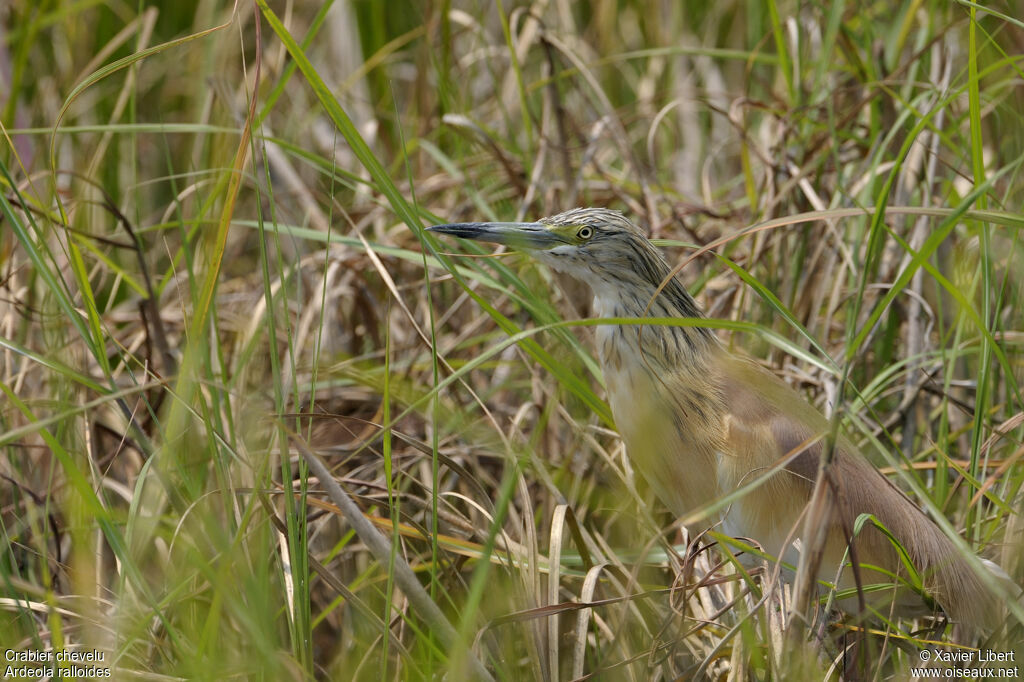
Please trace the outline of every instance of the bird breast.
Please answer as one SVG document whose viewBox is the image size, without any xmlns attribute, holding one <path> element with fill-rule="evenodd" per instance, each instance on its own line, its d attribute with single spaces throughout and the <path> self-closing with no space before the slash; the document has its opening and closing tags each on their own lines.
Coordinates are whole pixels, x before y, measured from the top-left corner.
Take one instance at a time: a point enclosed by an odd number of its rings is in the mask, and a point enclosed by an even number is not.
<svg viewBox="0 0 1024 682">
<path fill-rule="evenodd" d="M 682 516 L 709 504 L 720 496 L 717 459 L 721 450 L 720 438 L 721 426 L 715 427 L 715 421 L 722 419 L 714 407 L 718 401 L 707 379 L 693 376 L 687 364 L 666 365 L 662 347 L 644 343 L 644 338 L 656 339 L 661 328 L 643 328 L 633 325 L 602 325 L 597 328 L 597 342 L 609 401 L 618 431 L 622 436 L 631 462 L 660 498 L 675 514 Z M 614 309 L 601 317 L 618 317 Z"/>
</svg>

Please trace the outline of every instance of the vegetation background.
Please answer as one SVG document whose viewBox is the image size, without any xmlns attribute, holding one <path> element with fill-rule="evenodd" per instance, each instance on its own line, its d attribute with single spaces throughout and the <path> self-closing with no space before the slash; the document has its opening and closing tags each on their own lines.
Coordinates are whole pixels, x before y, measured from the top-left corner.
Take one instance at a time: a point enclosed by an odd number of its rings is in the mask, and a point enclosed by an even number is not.
<svg viewBox="0 0 1024 682">
<path fill-rule="evenodd" d="M 959 635 L 941 619 L 821 621 L 808 635 L 786 639 L 787 600 L 764 579 L 710 572 L 715 555 L 687 555 L 679 528 L 633 473 L 614 428 L 590 345 L 589 294 L 520 257 L 482 258 L 478 246 L 434 241 L 422 227 L 457 220 L 532 219 L 583 204 L 622 209 L 661 242 L 727 342 L 761 359 L 843 423 L 864 451 L 954 534 L 1022 579 L 1024 261 L 1021 257 L 1024 137 L 1024 26 L 1019 2 L 632 1 L 205 0 L 197 2 L 14 0 L 0 7 L 0 536 L 0 649 L 100 649 L 115 679 L 463 679 L 484 666 L 495 679 L 796 679 L 837 679 L 859 665 L 864 678 L 906 676 L 920 649 L 949 644 Z M 991 646 L 1021 647 L 1011 634 Z M 332 477 L 309 471 L 322 460 Z"/>
</svg>

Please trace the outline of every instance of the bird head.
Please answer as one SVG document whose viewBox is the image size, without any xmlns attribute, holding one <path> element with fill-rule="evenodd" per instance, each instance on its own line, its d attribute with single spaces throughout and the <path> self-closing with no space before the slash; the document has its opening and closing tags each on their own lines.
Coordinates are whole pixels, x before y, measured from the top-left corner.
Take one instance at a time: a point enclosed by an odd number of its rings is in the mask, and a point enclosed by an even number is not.
<svg viewBox="0 0 1024 682">
<path fill-rule="evenodd" d="M 643 289 L 659 286 L 669 270 L 661 254 L 634 224 L 620 212 L 601 208 L 577 208 L 533 222 L 519 223 L 495 222 L 479 222 L 438 225 L 427 229 L 433 232 L 479 241 L 505 245 L 525 251 L 539 261 L 591 285 L 595 290 L 608 285 L 644 284 Z"/>
</svg>

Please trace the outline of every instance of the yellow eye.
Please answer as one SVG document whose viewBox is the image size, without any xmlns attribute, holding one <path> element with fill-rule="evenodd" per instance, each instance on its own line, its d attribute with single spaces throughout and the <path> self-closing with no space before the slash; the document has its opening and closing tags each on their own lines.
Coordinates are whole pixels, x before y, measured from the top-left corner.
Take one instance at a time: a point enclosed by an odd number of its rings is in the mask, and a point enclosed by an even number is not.
<svg viewBox="0 0 1024 682">
<path fill-rule="evenodd" d="M 593 228 L 585 226 L 578 230 L 577 237 L 584 240 L 590 239 L 593 235 Z"/>
</svg>

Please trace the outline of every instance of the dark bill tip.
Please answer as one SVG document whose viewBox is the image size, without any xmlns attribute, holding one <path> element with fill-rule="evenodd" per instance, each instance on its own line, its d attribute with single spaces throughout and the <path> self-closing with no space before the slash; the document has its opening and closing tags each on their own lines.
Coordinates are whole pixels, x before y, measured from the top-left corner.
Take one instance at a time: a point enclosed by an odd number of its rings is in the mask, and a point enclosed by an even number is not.
<svg viewBox="0 0 1024 682">
<path fill-rule="evenodd" d="M 477 239 L 482 232 L 482 228 L 487 223 L 457 223 L 455 224 L 445 224 L 428 227 L 428 231 L 469 239 Z"/>
</svg>

